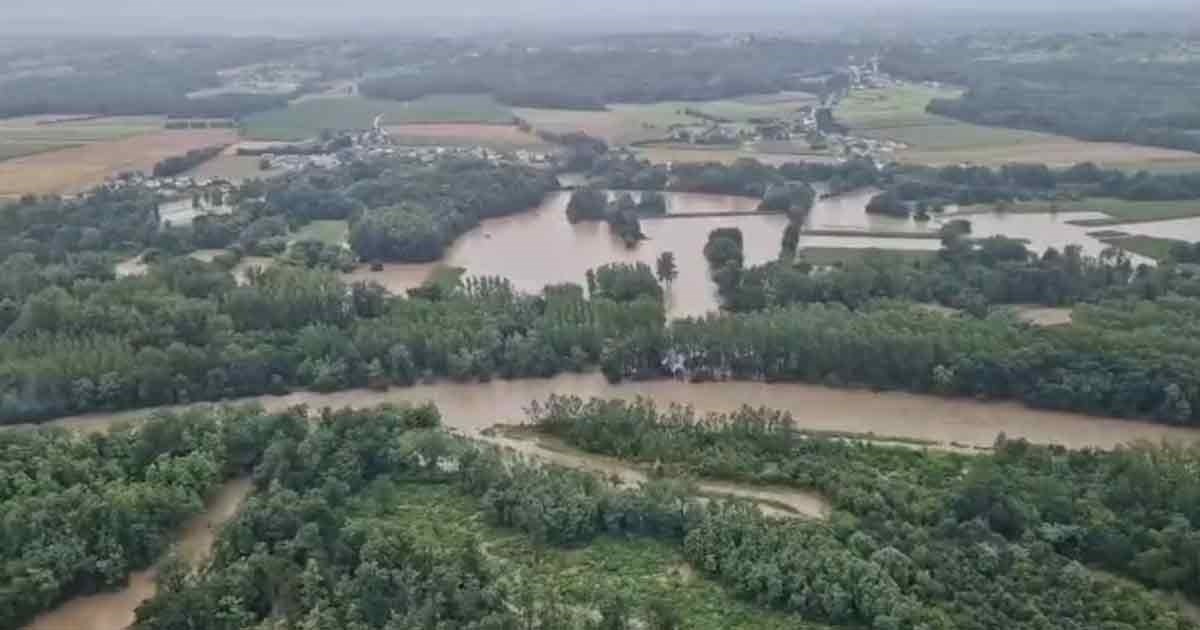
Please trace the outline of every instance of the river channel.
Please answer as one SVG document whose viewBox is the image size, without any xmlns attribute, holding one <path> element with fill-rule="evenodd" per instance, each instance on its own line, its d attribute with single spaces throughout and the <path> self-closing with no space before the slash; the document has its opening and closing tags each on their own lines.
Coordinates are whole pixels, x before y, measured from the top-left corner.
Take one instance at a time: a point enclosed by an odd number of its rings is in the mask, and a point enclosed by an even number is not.
<svg viewBox="0 0 1200 630">
<path fill-rule="evenodd" d="M 271 411 L 302 405 L 318 408 L 368 407 L 388 403 L 434 403 L 440 408 L 445 426 L 472 437 L 497 424 L 521 424 L 529 403 L 544 400 L 553 394 L 628 399 L 647 397 L 662 406 L 673 404 L 690 405 L 700 413 L 733 411 L 744 405 L 761 406 L 791 412 L 798 429 L 920 441 L 932 445 L 989 448 L 998 435 L 1073 448 L 1112 448 L 1135 441 L 1186 443 L 1200 440 L 1200 430 L 1140 421 L 1093 417 L 1029 408 L 1014 402 L 984 402 L 891 392 L 831 388 L 813 385 L 751 382 L 726 382 L 694 384 L 668 380 L 610 384 L 598 373 L 560 375 L 554 378 L 465 384 L 441 383 L 386 391 L 355 390 L 325 394 L 306 392 L 242 399 L 231 403 L 256 403 Z M 148 409 L 130 412 L 91 414 L 55 420 L 49 424 L 87 431 L 105 431 L 114 424 L 147 415 Z"/>
</svg>

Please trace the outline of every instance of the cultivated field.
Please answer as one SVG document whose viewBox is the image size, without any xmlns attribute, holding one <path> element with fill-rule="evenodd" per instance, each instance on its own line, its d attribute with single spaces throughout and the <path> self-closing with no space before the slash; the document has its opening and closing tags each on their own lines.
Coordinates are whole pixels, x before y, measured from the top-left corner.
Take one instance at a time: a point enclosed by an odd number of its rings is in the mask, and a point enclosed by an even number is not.
<svg viewBox="0 0 1200 630">
<path fill-rule="evenodd" d="M 46 115 L 23 117 L 0 120 L 0 161 L 57 150 L 122 139 L 162 130 L 164 122 L 162 118 L 149 116 L 109 117 L 85 120 L 80 117 Z"/>
<path fill-rule="evenodd" d="M 406 102 L 362 98 L 358 96 L 315 98 L 295 102 L 285 109 L 274 110 L 250 116 L 243 121 L 241 132 L 245 139 L 265 141 L 298 141 L 315 137 L 325 130 L 370 129 L 376 116 L 382 116 L 383 125 L 419 123 L 512 123 L 513 112 L 487 95 L 437 95 Z"/>
<path fill-rule="evenodd" d="M 665 143 L 639 147 L 634 151 L 638 156 L 655 163 L 677 162 L 688 163 L 720 162 L 729 163 L 742 158 L 751 158 L 766 164 L 776 165 L 784 163 L 800 161 L 815 162 L 834 159 L 830 156 L 813 153 L 788 153 L 756 151 L 750 148 L 707 148 L 697 145 L 687 145 Z"/>
<path fill-rule="evenodd" d="M 292 241 L 298 241 L 315 240 L 329 245 L 342 246 L 347 244 L 349 236 L 349 223 L 344 220 L 317 220 L 309 223 L 293 234 Z"/>
<path fill-rule="evenodd" d="M 1159 261 L 1164 260 L 1169 257 L 1171 249 L 1177 244 L 1187 244 L 1187 241 L 1140 235 L 1122 235 L 1096 236 L 1100 241 L 1106 244 L 1115 246 L 1129 252 Z"/>
<path fill-rule="evenodd" d="M 104 182 L 106 178 L 128 171 L 150 171 L 156 163 L 168 157 L 177 156 L 191 150 L 237 141 L 232 130 L 198 130 L 176 131 L 169 130 L 143 134 L 119 140 L 100 141 L 71 148 L 47 152 L 0 162 L 0 195 L 31 193 L 41 194 L 78 192 Z"/>
<path fill-rule="evenodd" d="M 836 114 L 839 121 L 849 126 L 857 134 L 900 142 L 908 147 L 896 156 L 902 161 L 938 165 L 969 163 L 989 165 L 1023 161 L 1033 161 L 1060 166 L 1089 161 L 1117 168 L 1183 169 L 1200 166 L 1200 155 L 1189 152 L 1119 143 L 1086 142 L 1056 135 L 1015 129 L 974 125 L 927 113 L 924 109 L 933 98 L 953 98 L 959 94 L 958 90 L 908 84 L 891 88 L 853 92 L 838 107 Z"/>
<path fill-rule="evenodd" d="M 861 261 L 865 258 L 877 258 L 881 257 L 907 264 L 929 261 L 937 257 L 938 253 L 934 251 L 862 248 L 808 247 L 798 251 L 797 258 L 815 266 L 829 266 Z"/>
<path fill-rule="evenodd" d="M 651 104 L 611 104 L 605 111 L 590 111 L 526 108 L 516 108 L 514 112 L 538 129 L 558 133 L 581 131 L 618 146 L 667 138 L 671 125 L 693 125 L 703 123 L 703 119 L 689 115 L 684 111 L 693 110 L 711 116 L 742 122 L 755 118 L 791 118 L 796 116 L 798 108 L 818 102 L 813 95 L 801 92 L 785 92 L 780 94 L 752 96 L 738 99 L 698 102 L 670 101 Z"/>
<path fill-rule="evenodd" d="M 255 156 L 240 156 L 231 153 L 237 149 L 231 146 L 230 150 L 211 160 L 207 161 L 186 173 L 189 176 L 200 179 L 211 178 L 217 178 L 237 182 L 252 179 L 263 179 L 283 173 L 284 169 L 271 169 L 264 171 L 260 169 L 260 158 Z"/>
<path fill-rule="evenodd" d="M 1043 213 L 1092 211 L 1107 214 L 1109 219 L 1089 219 L 1072 221 L 1072 224 L 1091 227 L 1168 220 L 1200 216 L 1200 201 L 1193 200 L 1171 201 L 1132 201 L 1110 198 L 1090 198 L 1078 201 L 1032 202 L 1020 202 L 1004 209 L 1008 212 L 1032 214 Z M 970 213 L 977 211 L 973 207 L 961 212 Z M 992 208 L 988 207 L 978 212 L 993 212 Z"/>
<path fill-rule="evenodd" d="M 395 141 L 401 144 L 416 145 L 440 145 L 447 146 L 464 145 L 493 147 L 499 149 L 547 149 L 552 146 L 532 133 L 528 133 L 511 124 L 488 124 L 466 123 L 461 124 L 439 123 L 419 123 L 415 124 L 391 125 L 385 127 Z"/>
<path fill-rule="evenodd" d="M 514 113 L 530 123 L 535 129 L 557 133 L 567 133 L 581 131 L 589 135 L 600 138 L 615 146 L 666 138 L 672 124 L 694 124 L 698 119 L 682 114 L 682 107 L 667 103 L 644 105 L 612 105 L 605 111 L 595 111 L 523 108 L 514 108 Z"/>
</svg>

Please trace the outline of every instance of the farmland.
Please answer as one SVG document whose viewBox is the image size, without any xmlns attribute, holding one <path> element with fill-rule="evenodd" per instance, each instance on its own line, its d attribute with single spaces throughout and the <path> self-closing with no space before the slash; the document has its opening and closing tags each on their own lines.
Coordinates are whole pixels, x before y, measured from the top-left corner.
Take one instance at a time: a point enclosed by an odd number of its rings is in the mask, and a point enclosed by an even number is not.
<svg viewBox="0 0 1200 630">
<path fill-rule="evenodd" d="M 45 152 L 0 162 L 0 195 L 30 193 L 43 194 L 76 192 L 101 183 L 107 178 L 125 171 L 151 171 L 156 163 L 168 157 L 177 156 L 192 150 L 236 141 L 233 130 L 190 130 L 186 131 L 158 131 L 115 140 L 101 140 L 69 148 Z"/>
<path fill-rule="evenodd" d="M 0 120 L 0 160 L 4 160 L 97 143 L 123 139 L 142 134 L 162 130 L 163 120 L 158 117 L 114 117 L 80 120 L 57 116 L 30 116 Z"/>
<path fill-rule="evenodd" d="M 445 145 L 449 146 L 469 144 L 500 149 L 545 149 L 552 146 L 534 134 L 523 131 L 514 125 L 504 124 L 458 123 L 416 123 L 412 124 L 390 125 L 385 128 L 396 143 L 406 145 Z"/>
<path fill-rule="evenodd" d="M 818 247 L 807 247 L 800 250 L 797 255 L 798 259 L 816 266 L 830 266 L 861 261 L 865 258 L 885 257 L 906 264 L 931 260 L 937 256 L 937 251 L 865 248 Z"/>
<path fill-rule="evenodd" d="M 1186 241 L 1142 235 L 1127 235 L 1119 233 L 1097 237 L 1106 244 L 1115 246 L 1127 251 L 1159 261 L 1165 260 L 1169 257 L 1172 247 L 1182 243 L 1186 244 Z"/>
<path fill-rule="evenodd" d="M 299 141 L 318 136 L 324 130 L 369 129 L 376 116 L 382 116 L 383 125 L 427 123 L 512 123 L 513 113 L 488 96 L 474 95 L 436 95 L 405 102 L 348 96 L 344 97 L 314 98 L 295 102 L 285 109 L 274 110 L 249 116 L 242 123 L 242 134 L 245 139 L 263 141 Z"/>
<path fill-rule="evenodd" d="M 901 161 L 939 165 L 966 163 L 992 165 L 1018 161 L 1034 161 L 1060 166 L 1089 161 L 1113 167 L 1135 169 L 1183 169 L 1200 165 L 1200 155 L 1183 151 L 1118 143 L 1087 142 L 1051 134 L 1014 129 L 977 125 L 927 113 L 924 108 L 932 99 L 956 97 L 959 90 L 906 84 L 893 87 L 852 92 L 837 108 L 836 117 L 855 133 L 874 138 L 894 140 L 907 146 L 896 156 Z"/>
<path fill-rule="evenodd" d="M 1195 200 L 1167 201 L 1134 201 L 1110 198 L 1091 198 L 1077 201 L 1041 201 L 1021 202 L 1005 208 L 1006 212 L 1031 214 L 1040 213 L 1071 212 L 1093 211 L 1107 214 L 1110 218 L 1078 220 L 1072 223 L 1089 227 L 1160 221 L 1200 216 L 1200 203 Z M 980 212 L 991 212 L 988 208 Z"/>
<path fill-rule="evenodd" d="M 744 122 L 754 118 L 792 118 L 800 107 L 817 103 L 813 95 L 801 92 L 784 92 L 777 94 L 699 102 L 667 101 L 650 104 L 609 104 L 605 110 L 571 110 L 528 108 L 516 108 L 514 112 L 539 130 L 561 133 L 580 131 L 602 139 L 613 145 L 624 145 L 665 139 L 669 134 L 671 125 L 693 125 L 704 122 L 702 118 L 689 115 L 688 110 L 737 122 Z"/>
</svg>

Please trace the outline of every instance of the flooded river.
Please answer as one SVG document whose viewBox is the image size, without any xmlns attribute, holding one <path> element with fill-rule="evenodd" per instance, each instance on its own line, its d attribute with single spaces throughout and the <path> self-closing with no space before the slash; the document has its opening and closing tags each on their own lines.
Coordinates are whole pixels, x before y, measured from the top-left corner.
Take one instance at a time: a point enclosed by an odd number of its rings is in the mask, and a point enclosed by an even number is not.
<svg viewBox="0 0 1200 630">
<path fill-rule="evenodd" d="M 744 405 L 762 406 L 791 412 L 799 429 L 923 441 L 933 445 L 990 447 L 1001 432 L 1012 438 L 1025 438 L 1037 443 L 1058 444 L 1074 448 L 1093 447 L 1110 448 L 1138 440 L 1181 442 L 1200 440 L 1200 430 L 1136 421 L 1092 417 L 1028 408 L 1016 403 L 983 403 L 968 399 L 951 399 L 894 392 L 881 393 L 810 385 L 737 382 L 694 384 L 665 380 L 611 385 L 600 374 L 565 374 L 551 379 L 489 382 L 476 384 L 443 383 L 382 391 L 357 390 L 325 394 L 300 392 L 278 397 L 267 396 L 232 402 L 257 402 L 269 410 L 280 410 L 299 405 L 315 407 L 367 407 L 387 403 L 435 403 L 442 412 L 445 426 L 474 437 L 496 424 L 519 424 L 525 419 L 525 409 L 531 402 L 544 400 L 553 394 L 628 399 L 644 396 L 662 405 L 689 404 L 701 413 L 732 411 Z M 58 420 L 51 424 L 89 431 L 104 431 L 117 422 L 146 415 L 144 411 L 85 415 Z"/>
<path fill-rule="evenodd" d="M 127 586 L 117 591 L 76 598 L 54 610 L 38 617 L 23 630 L 123 630 L 134 622 L 136 608 L 154 596 L 156 590 L 157 566 L 131 575 Z M 238 508 L 254 487 L 249 479 L 239 479 L 225 485 L 210 502 L 205 512 L 187 523 L 175 548 L 176 552 L 193 567 L 202 566 L 207 560 L 215 542 L 217 530 L 236 515 Z"/>
</svg>

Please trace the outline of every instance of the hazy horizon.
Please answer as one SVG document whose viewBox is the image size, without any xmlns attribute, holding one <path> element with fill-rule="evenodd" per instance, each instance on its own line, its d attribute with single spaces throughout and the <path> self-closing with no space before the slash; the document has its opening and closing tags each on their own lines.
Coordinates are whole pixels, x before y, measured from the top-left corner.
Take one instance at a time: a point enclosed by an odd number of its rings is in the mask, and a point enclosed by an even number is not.
<svg viewBox="0 0 1200 630">
<path fill-rule="evenodd" d="M 566 8 L 553 0 L 512 0 L 503 4 L 487 0 L 446 0 L 439 2 L 389 2 L 385 0 L 345 0 L 335 4 L 305 0 L 209 0 L 203 3 L 141 0 L 102 3 L 94 0 L 11 0 L 0 8 L 0 30 L 8 34 L 55 32 L 130 34 L 147 27 L 175 31 L 319 32 L 323 30 L 395 30 L 433 28 L 464 30 L 490 30 L 527 26 L 568 30 L 667 30 L 683 28 L 718 30 L 833 30 L 861 25 L 876 28 L 937 28 L 937 19 L 950 20 L 949 26 L 962 26 L 957 21 L 982 16 L 1002 16 L 1012 23 L 998 24 L 981 19 L 979 27 L 1027 27 L 1042 30 L 1121 27 L 1123 16 L 1138 15 L 1138 28 L 1200 28 L 1200 21 L 1174 19 L 1181 11 L 1200 14 L 1192 2 L 1181 0 L 1099 0 L 1092 2 L 1051 3 L 1021 0 L 980 8 L 976 3 L 962 0 L 862 0 L 852 5 L 833 0 L 744 0 L 732 8 L 723 0 L 616 0 L 603 4 Z M 1049 24 L 1036 20 L 1022 24 L 1021 16 L 1044 16 L 1048 13 L 1088 16 L 1089 21 Z M 1156 14 L 1171 18 L 1154 20 Z"/>
</svg>

